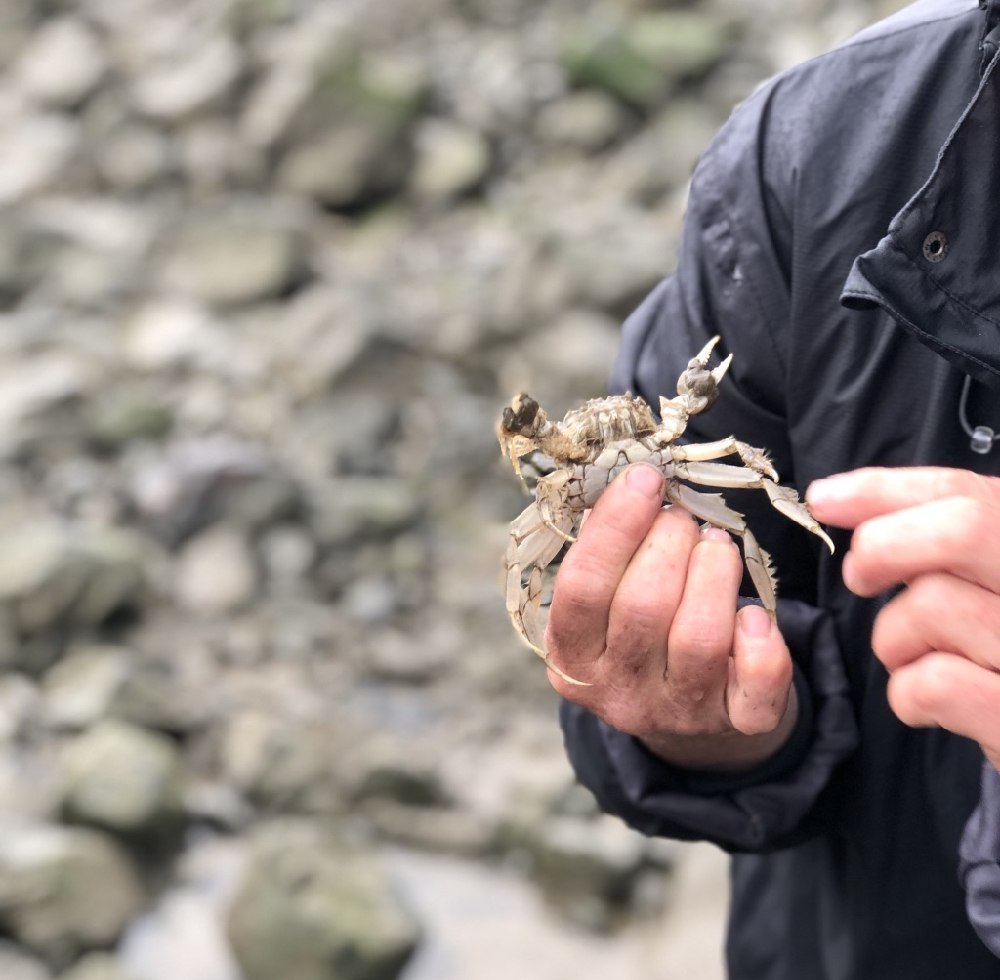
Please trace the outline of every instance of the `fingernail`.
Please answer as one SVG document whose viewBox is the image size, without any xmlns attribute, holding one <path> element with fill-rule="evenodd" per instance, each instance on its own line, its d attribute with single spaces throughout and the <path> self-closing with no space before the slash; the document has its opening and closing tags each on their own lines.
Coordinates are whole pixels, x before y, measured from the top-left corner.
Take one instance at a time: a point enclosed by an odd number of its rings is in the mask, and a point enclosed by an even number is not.
<svg viewBox="0 0 1000 980">
<path fill-rule="evenodd" d="M 740 628 L 744 635 L 753 638 L 764 638 L 770 635 L 773 623 L 769 614 L 761 605 L 749 605 L 740 610 L 738 618 Z"/>
<path fill-rule="evenodd" d="M 730 535 L 725 531 L 719 528 L 710 525 L 706 525 L 701 532 L 704 539 L 719 541 L 731 542 Z"/>
<path fill-rule="evenodd" d="M 629 468 L 626 473 L 626 482 L 630 488 L 651 499 L 662 499 L 663 486 L 664 480 L 660 471 L 650 465 L 640 464 Z"/>
<path fill-rule="evenodd" d="M 850 489 L 847 481 L 842 475 L 835 475 L 830 477 L 819 479 L 811 483 L 807 489 L 805 495 L 806 502 L 811 506 L 816 506 L 828 503 L 836 503 L 848 497 Z"/>
</svg>

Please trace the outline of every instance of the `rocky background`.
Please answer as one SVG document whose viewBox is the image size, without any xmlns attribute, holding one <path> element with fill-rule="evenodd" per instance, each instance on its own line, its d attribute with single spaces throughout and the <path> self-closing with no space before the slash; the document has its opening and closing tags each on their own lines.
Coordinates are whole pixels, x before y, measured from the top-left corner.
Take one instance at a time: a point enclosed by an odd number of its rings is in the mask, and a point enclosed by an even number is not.
<svg viewBox="0 0 1000 980">
<path fill-rule="evenodd" d="M 621 318 L 672 264 L 688 175 L 699 150 L 737 102 L 772 71 L 812 55 L 897 5 L 893 0 L 706 0 L 1 0 L 0 36 L 0 976 L 8 980 L 481 980 L 501 975 L 546 980 L 579 975 L 710 978 L 718 969 L 717 933 L 704 946 L 683 881 L 687 850 L 644 840 L 597 813 L 566 767 L 543 669 L 510 631 L 497 589 L 506 524 L 526 503 L 496 450 L 494 420 L 513 392 L 525 387 L 555 412 L 602 391 Z"/>
</svg>

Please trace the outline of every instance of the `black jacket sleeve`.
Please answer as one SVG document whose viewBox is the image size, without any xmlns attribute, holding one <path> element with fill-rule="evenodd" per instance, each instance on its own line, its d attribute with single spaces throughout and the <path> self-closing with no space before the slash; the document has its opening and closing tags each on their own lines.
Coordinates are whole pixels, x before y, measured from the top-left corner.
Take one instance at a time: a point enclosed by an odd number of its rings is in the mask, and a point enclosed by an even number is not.
<svg viewBox="0 0 1000 980">
<path fill-rule="evenodd" d="M 740 108 L 703 156 L 694 175 L 676 274 L 662 282 L 625 324 L 620 353 L 611 378 L 611 389 L 636 391 L 655 405 L 660 394 L 672 395 L 685 363 L 714 334 L 721 334 L 723 351 L 734 353 L 733 363 L 712 410 L 691 420 L 686 436 L 701 442 L 730 434 L 771 452 L 783 482 L 794 483 L 793 441 L 785 414 L 786 338 L 790 328 L 786 254 L 791 239 L 779 182 L 768 177 L 768 169 L 780 170 L 781 162 L 767 148 L 768 94 L 764 91 Z M 612 729 L 581 708 L 566 703 L 561 714 L 569 755 L 579 776 L 605 807 L 645 833 L 689 839 L 708 839 L 729 850 L 760 851 L 785 846 L 812 832 L 821 817 L 816 805 L 839 762 L 852 752 L 858 738 L 833 619 L 815 605 L 817 543 L 773 512 L 758 491 L 725 494 L 742 511 L 761 542 L 775 556 L 784 598 L 779 601 L 779 625 L 793 653 L 801 711 L 797 729 L 783 750 L 758 769 L 735 777 L 676 770 L 652 755 L 637 740 Z"/>
</svg>

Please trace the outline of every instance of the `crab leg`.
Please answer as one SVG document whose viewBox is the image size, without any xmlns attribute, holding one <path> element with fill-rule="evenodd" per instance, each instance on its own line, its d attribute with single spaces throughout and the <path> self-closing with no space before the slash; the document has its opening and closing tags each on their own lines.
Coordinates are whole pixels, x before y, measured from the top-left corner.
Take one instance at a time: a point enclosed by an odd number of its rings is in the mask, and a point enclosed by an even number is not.
<svg viewBox="0 0 1000 980">
<path fill-rule="evenodd" d="M 707 494 L 696 491 L 682 484 L 670 484 L 666 492 L 670 499 L 683 507 L 696 517 L 736 535 L 742 540 L 745 563 L 755 588 L 765 608 L 773 619 L 776 614 L 776 584 L 768 553 L 761 548 L 741 514 L 728 506 L 720 494 Z"/>
<path fill-rule="evenodd" d="M 780 513 L 794 521 L 821 539 L 833 554 L 834 544 L 793 488 L 777 484 L 770 479 L 749 468 L 709 462 L 679 462 L 675 464 L 675 476 L 706 486 L 715 487 L 734 487 L 764 489 L 773 507 Z"/>
<path fill-rule="evenodd" d="M 738 455 L 745 466 L 777 482 L 778 475 L 766 453 L 730 436 L 713 442 L 678 445 L 671 445 L 672 456 L 677 462 L 686 461 L 696 462 L 715 460 L 728 455 Z"/>
</svg>

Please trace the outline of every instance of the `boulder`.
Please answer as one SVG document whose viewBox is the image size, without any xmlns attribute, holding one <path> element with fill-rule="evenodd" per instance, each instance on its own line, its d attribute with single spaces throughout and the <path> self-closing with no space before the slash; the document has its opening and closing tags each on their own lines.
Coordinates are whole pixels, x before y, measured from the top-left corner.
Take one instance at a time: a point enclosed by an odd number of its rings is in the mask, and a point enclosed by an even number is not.
<svg viewBox="0 0 1000 980">
<path fill-rule="evenodd" d="M 298 980 L 396 980 L 421 939 L 419 925 L 403 903 L 375 855 L 355 842 L 343 841 L 306 824 L 281 824 L 267 828 L 258 838 L 247 872 L 230 910 L 228 934 L 246 980 L 274 980 L 278 977 L 294 977 Z"/>
<path fill-rule="evenodd" d="M 141 905 L 144 896 L 132 863 L 111 839 L 93 830 L 45 825 L 7 825 L 0 829 L 0 929 L 53 963 L 65 964 L 84 950 L 111 945 Z"/>
</svg>

